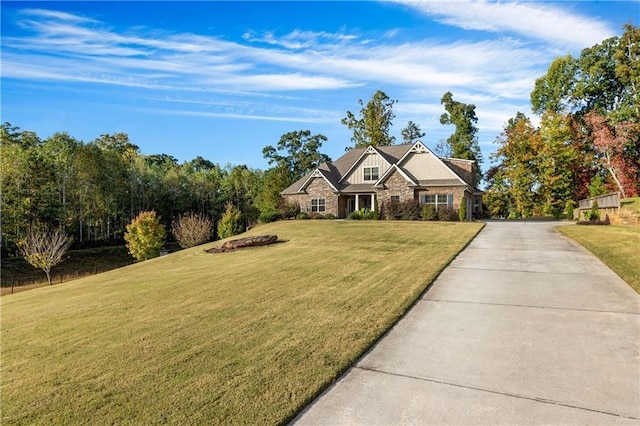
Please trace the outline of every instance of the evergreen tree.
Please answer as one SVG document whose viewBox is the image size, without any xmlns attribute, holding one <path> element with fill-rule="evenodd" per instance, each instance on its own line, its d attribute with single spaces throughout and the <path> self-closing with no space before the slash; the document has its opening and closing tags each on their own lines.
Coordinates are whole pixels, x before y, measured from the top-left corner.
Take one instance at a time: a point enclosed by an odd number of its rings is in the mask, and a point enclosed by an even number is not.
<svg viewBox="0 0 640 426">
<path fill-rule="evenodd" d="M 482 178 L 482 174 L 480 165 L 483 161 L 477 138 L 478 128 L 475 126 L 478 120 L 475 111 L 475 105 L 471 104 L 465 104 L 454 100 L 451 92 L 446 92 L 441 99 L 441 104 L 445 106 L 446 113 L 443 113 L 440 118 L 440 123 L 444 125 L 455 125 L 455 132 L 445 141 L 441 142 L 439 153 L 450 157 L 476 161 L 478 168 L 478 183 Z"/>
<path fill-rule="evenodd" d="M 425 136 L 425 132 L 421 132 L 420 126 L 412 121 L 409 121 L 406 127 L 400 131 L 404 142 L 405 143 L 413 143 Z"/>
<path fill-rule="evenodd" d="M 236 235 L 243 231 L 242 226 L 241 213 L 230 201 L 226 205 L 225 212 L 218 224 L 218 228 L 217 232 L 220 239 L 222 239 Z"/>
<path fill-rule="evenodd" d="M 392 109 L 393 105 L 397 101 L 389 98 L 387 94 L 382 91 L 378 90 L 373 96 L 371 100 L 367 102 L 366 107 L 361 99 L 357 102 L 362 106 L 359 119 L 352 112 L 348 111 L 346 116 L 340 122 L 354 132 L 351 139 L 355 148 L 371 146 L 381 146 L 392 145 L 396 139 L 389 134 L 390 127 L 395 116 Z M 353 147 L 347 147 L 348 150 Z"/>
<path fill-rule="evenodd" d="M 290 181 L 293 182 L 315 169 L 322 163 L 331 161 L 330 157 L 324 154 L 319 151 L 323 143 L 327 141 L 326 136 L 319 134 L 313 136 L 309 130 L 290 132 L 282 135 L 276 147 L 271 146 L 267 146 L 262 150 L 264 158 L 268 160 L 268 164 L 286 168 L 290 174 Z M 286 155 L 279 154 L 281 151 L 285 151 Z"/>
</svg>

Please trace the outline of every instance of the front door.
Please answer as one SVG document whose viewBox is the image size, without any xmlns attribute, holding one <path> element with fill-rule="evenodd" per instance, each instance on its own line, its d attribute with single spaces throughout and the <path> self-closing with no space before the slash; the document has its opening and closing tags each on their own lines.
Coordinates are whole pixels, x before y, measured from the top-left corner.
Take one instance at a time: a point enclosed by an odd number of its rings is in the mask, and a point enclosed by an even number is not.
<svg viewBox="0 0 640 426">
<path fill-rule="evenodd" d="M 348 198 L 347 201 L 347 207 L 346 216 L 347 216 L 355 210 L 355 198 Z"/>
</svg>

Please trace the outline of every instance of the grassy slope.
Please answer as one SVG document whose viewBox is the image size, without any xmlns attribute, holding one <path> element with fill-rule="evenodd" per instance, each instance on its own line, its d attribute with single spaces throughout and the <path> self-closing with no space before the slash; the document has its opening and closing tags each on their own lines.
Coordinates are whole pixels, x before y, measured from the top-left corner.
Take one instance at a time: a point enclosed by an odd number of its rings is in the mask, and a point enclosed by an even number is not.
<svg viewBox="0 0 640 426">
<path fill-rule="evenodd" d="M 570 225 L 557 227 L 557 230 L 579 243 L 599 258 L 640 294 L 640 227 L 618 226 L 596 226 Z"/>
<path fill-rule="evenodd" d="M 61 273 L 65 282 L 75 278 L 94 274 L 96 270 L 101 272 L 132 264 L 134 260 L 125 246 L 114 246 L 68 251 L 64 261 L 52 268 L 51 274 L 53 283 L 59 283 Z M 6 288 L 11 285 L 12 277 L 15 281 L 16 291 L 21 290 L 20 286 L 26 283 L 41 286 L 47 284 L 46 275 L 41 269 L 34 268 L 21 257 L 2 258 L 0 269 L 0 279 L 4 289 L 3 294 L 9 293 Z"/>
<path fill-rule="evenodd" d="M 635 212 L 640 214 L 640 197 L 632 197 L 630 198 L 622 199 L 620 203 L 622 208 L 629 209 L 635 211 Z"/>
<path fill-rule="evenodd" d="M 482 227 L 476 223 L 291 221 L 257 227 L 248 234 L 275 233 L 287 243 L 229 253 L 207 254 L 199 247 L 50 288 L 43 288 L 2 298 L 2 423 L 190 423 L 272 424 L 287 421 L 346 368 L 401 316 L 434 277 Z"/>
</svg>

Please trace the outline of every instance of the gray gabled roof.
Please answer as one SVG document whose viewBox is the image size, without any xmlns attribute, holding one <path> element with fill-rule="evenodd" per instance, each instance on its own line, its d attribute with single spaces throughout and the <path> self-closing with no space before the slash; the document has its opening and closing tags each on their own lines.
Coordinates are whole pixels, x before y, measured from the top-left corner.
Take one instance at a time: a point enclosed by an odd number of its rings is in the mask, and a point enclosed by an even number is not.
<svg viewBox="0 0 640 426">
<path fill-rule="evenodd" d="M 323 178 L 336 190 L 340 192 L 344 191 L 353 192 L 370 192 L 374 189 L 372 184 L 345 185 L 341 183 L 341 179 L 351 170 L 362 157 L 367 148 L 355 148 L 348 151 L 342 156 L 334 161 L 329 163 L 323 163 L 314 171 L 304 176 L 281 192 L 282 195 L 291 195 L 301 193 L 312 178 L 314 173 L 320 172 Z M 401 144 L 399 145 L 380 146 L 375 147 L 375 151 L 387 161 L 390 165 L 396 165 L 411 149 L 416 144 Z M 440 160 L 461 180 L 452 179 L 445 182 L 436 181 L 420 182 L 419 185 L 432 185 L 436 184 L 445 185 L 460 185 L 460 181 L 466 182 L 447 162 Z"/>
</svg>

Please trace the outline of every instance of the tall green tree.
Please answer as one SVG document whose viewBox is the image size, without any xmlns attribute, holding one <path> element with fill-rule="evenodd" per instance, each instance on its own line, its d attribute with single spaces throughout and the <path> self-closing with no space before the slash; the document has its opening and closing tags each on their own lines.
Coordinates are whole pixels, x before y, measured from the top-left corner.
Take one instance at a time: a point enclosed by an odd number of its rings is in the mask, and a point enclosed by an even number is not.
<svg viewBox="0 0 640 426">
<path fill-rule="evenodd" d="M 580 118 L 590 111 L 594 111 L 617 123 L 623 121 L 637 121 L 640 117 L 640 101 L 638 93 L 640 82 L 640 29 L 627 23 L 622 37 L 612 37 L 582 51 L 578 58 L 574 58 L 569 55 L 557 58 L 553 61 L 545 75 L 537 79 L 531 95 L 531 101 L 534 113 L 541 115 L 548 111 L 557 113 L 574 114 Z"/>
<path fill-rule="evenodd" d="M 112 200 L 116 199 L 126 200 L 126 196 L 123 192 L 122 169 L 116 154 L 102 149 L 95 143 L 90 143 L 85 145 L 78 151 L 75 164 L 77 180 L 74 203 L 76 210 L 75 214 L 77 223 L 77 240 L 81 243 L 87 241 L 93 241 L 107 238 L 107 231 L 110 214 L 119 211 L 113 204 Z"/>
<path fill-rule="evenodd" d="M 499 164 L 491 167 L 487 170 L 485 177 L 487 189 L 483 198 L 483 202 L 487 210 L 491 217 L 500 218 L 505 218 L 509 216 L 513 204 L 509 191 L 510 185 L 504 173 L 501 173 L 503 166 Z"/>
<path fill-rule="evenodd" d="M 536 160 L 538 172 L 538 184 L 536 191 L 539 196 L 539 204 L 537 208 L 541 213 L 546 215 L 558 211 L 562 211 L 567 201 L 572 199 L 575 193 L 576 175 L 581 157 L 572 142 L 571 116 L 548 112 L 543 115 L 540 130 L 541 145 Z"/>
<path fill-rule="evenodd" d="M 390 99 L 387 94 L 382 91 L 378 90 L 366 104 L 361 99 L 357 102 L 362 106 L 359 118 L 349 110 L 346 115 L 340 122 L 354 132 L 351 138 L 355 148 L 371 146 L 382 146 L 391 145 L 395 142 L 395 137 L 389 134 L 390 128 L 395 115 L 393 112 L 393 105 L 398 101 Z M 347 150 L 353 148 L 347 146 Z"/>
<path fill-rule="evenodd" d="M 58 225 L 60 210 L 60 204 L 56 188 L 54 168 L 42 148 L 42 141 L 34 132 L 22 131 L 6 122 L 2 127 L 1 134 L 1 154 L 2 177 L 1 181 L 2 199 L 3 235 L 9 236 L 10 241 L 14 242 L 28 229 L 30 225 L 39 222 L 49 225 Z"/>
<path fill-rule="evenodd" d="M 56 181 L 55 182 L 61 208 L 58 220 L 64 233 L 68 227 L 73 225 L 74 213 L 74 198 L 73 196 L 77 180 L 76 175 L 75 159 L 81 143 L 66 132 L 57 132 L 51 137 L 45 139 L 42 146 L 42 150 L 53 171 Z"/>
<path fill-rule="evenodd" d="M 490 195 L 487 201 L 494 200 L 504 203 L 504 199 L 499 193 L 506 194 L 506 200 L 508 216 L 513 218 L 530 217 L 534 214 L 537 201 L 536 189 L 539 185 L 538 158 L 542 143 L 539 130 L 534 127 L 528 117 L 518 111 L 516 116 L 508 121 L 503 132 L 496 141 L 500 146 L 492 156 L 493 160 L 498 163 L 497 170 L 492 176 L 493 184 L 488 191 Z M 489 210 L 504 210 L 502 206 L 498 208 L 489 204 Z"/>
<path fill-rule="evenodd" d="M 285 165 L 280 165 L 267 170 L 264 174 L 262 184 L 259 192 L 256 198 L 256 205 L 261 212 L 272 211 L 277 211 L 282 207 L 284 200 L 280 193 L 286 188 L 293 183 L 290 172 Z"/>
<path fill-rule="evenodd" d="M 141 179 L 138 174 L 137 159 L 140 155 L 139 147 L 131 142 L 127 134 L 122 132 L 113 134 L 103 134 L 91 143 L 95 145 L 102 151 L 102 160 L 105 165 L 105 170 L 109 171 L 103 178 L 101 185 L 103 189 L 102 206 L 102 215 L 95 227 L 95 238 L 102 239 L 109 239 L 116 229 L 121 229 L 140 211 L 139 186 Z"/>
<path fill-rule="evenodd" d="M 577 61 L 570 54 L 553 60 L 546 74 L 535 81 L 534 88 L 530 95 L 533 113 L 541 115 L 545 112 L 558 113 L 566 113 L 570 111 L 575 102 L 575 87 L 577 83 L 576 78 L 579 69 Z"/>
<path fill-rule="evenodd" d="M 193 160 L 182 164 L 189 187 L 190 200 L 191 200 L 190 210 L 197 212 L 202 215 L 207 215 L 213 217 L 217 221 L 216 212 L 221 212 L 224 203 L 222 186 L 224 177 L 224 173 L 220 166 L 199 156 Z"/>
<path fill-rule="evenodd" d="M 20 130 L 20 128 L 5 122 L 0 128 L 0 192 L 1 196 L 0 211 L 2 218 L 2 248 L 5 253 L 16 253 L 16 242 L 23 237 L 34 223 L 41 223 L 55 225 L 59 215 L 59 202 L 54 181 L 54 172 L 46 157 L 40 150 L 43 141 L 33 132 Z"/>
<path fill-rule="evenodd" d="M 630 24 L 624 24 L 625 31 L 618 41 L 618 47 L 614 53 L 614 59 L 616 63 L 616 76 L 622 83 L 628 93 L 627 97 L 630 101 L 627 105 L 629 112 L 619 114 L 623 117 L 640 117 L 640 27 L 635 27 Z"/>
<path fill-rule="evenodd" d="M 315 169 L 322 163 L 331 161 L 330 157 L 320 152 L 323 143 L 327 141 L 327 137 L 321 134 L 311 135 L 310 130 L 302 130 L 290 132 L 283 134 L 275 147 L 270 145 L 265 147 L 262 152 L 264 157 L 270 165 L 285 167 L 289 171 L 291 181 L 293 182 Z"/>
<path fill-rule="evenodd" d="M 425 132 L 421 131 L 420 126 L 412 121 L 409 121 L 406 127 L 401 130 L 401 135 L 404 143 L 413 143 L 425 136 Z"/>
<path fill-rule="evenodd" d="M 441 103 L 447 111 L 440 116 L 440 123 L 444 125 L 451 125 L 455 126 L 454 133 L 439 145 L 439 153 L 450 157 L 476 161 L 478 172 L 478 183 L 482 179 L 481 164 L 483 160 L 477 137 L 478 129 L 476 126 L 478 120 L 475 111 L 476 108 L 474 104 L 467 104 L 460 102 L 454 100 L 451 92 L 446 92 L 441 99 Z"/>
<path fill-rule="evenodd" d="M 256 222 L 259 215 L 259 211 L 254 202 L 260 189 L 260 184 L 262 175 L 260 171 L 251 169 L 244 165 L 239 165 L 235 166 L 227 165 L 225 168 L 226 172 L 226 176 L 222 184 L 225 201 L 233 204 L 235 208 L 241 212 L 243 228 Z M 217 217 L 223 216 L 222 212 Z"/>
</svg>

